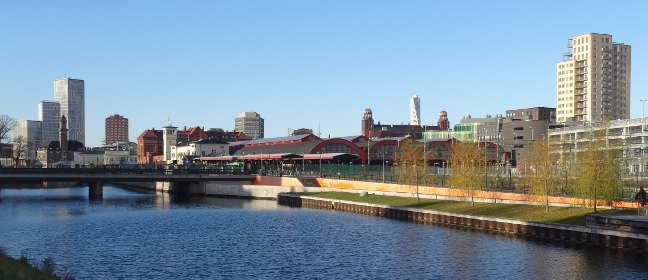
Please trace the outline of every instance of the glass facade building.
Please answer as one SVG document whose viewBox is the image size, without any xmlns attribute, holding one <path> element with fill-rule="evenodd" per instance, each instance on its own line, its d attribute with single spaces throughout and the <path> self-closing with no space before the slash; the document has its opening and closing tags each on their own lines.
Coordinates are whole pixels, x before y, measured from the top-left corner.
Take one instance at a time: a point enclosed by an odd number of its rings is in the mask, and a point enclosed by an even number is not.
<svg viewBox="0 0 648 280">
<path fill-rule="evenodd" d="M 85 102 L 84 81 L 79 79 L 63 78 L 55 81 L 55 101 L 61 104 L 60 105 L 61 115 L 65 115 L 68 121 L 69 136 L 68 140 L 76 140 L 85 143 Z"/>
<path fill-rule="evenodd" d="M 51 141 L 58 141 L 59 125 L 60 127 L 61 108 L 60 103 L 52 101 L 40 101 L 38 108 L 38 119 L 42 124 L 42 141 L 37 145 L 44 146 L 48 146 Z"/>
</svg>

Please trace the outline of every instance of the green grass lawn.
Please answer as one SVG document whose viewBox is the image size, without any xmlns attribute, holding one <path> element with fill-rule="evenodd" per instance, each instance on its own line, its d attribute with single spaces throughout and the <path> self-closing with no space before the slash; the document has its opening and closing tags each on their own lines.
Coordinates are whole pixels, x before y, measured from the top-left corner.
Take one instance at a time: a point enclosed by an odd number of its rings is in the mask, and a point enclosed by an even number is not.
<svg viewBox="0 0 648 280">
<path fill-rule="evenodd" d="M 476 203 L 472 207 L 470 202 L 423 199 L 419 202 L 414 198 L 387 196 L 375 195 L 359 196 L 359 194 L 338 192 L 329 192 L 325 193 L 308 193 L 309 196 L 350 201 L 394 206 L 409 207 L 452 213 L 486 217 L 492 217 L 516 220 L 574 225 L 585 226 L 585 215 L 593 212 L 592 208 L 550 207 L 549 213 L 545 213 L 545 206 L 482 203 Z M 637 214 L 636 210 L 630 209 L 616 210 L 603 210 L 599 209 L 597 213 L 608 214 Z"/>
</svg>

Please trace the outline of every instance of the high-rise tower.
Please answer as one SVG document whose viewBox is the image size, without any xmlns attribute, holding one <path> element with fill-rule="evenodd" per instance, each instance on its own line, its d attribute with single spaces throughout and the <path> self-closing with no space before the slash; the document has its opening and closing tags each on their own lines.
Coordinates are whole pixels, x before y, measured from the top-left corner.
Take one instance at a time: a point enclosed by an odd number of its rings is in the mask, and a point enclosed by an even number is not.
<svg viewBox="0 0 648 280">
<path fill-rule="evenodd" d="M 42 124 L 42 143 L 38 143 L 39 146 L 48 146 L 51 141 L 57 141 L 58 139 L 59 130 L 61 115 L 61 110 L 60 103 L 52 101 L 41 101 L 38 106 L 38 119 Z"/>
<path fill-rule="evenodd" d="M 413 95 L 410 99 L 410 125 L 420 125 L 420 97 L 417 95 Z"/>
<path fill-rule="evenodd" d="M 603 34 L 589 33 L 569 38 L 569 51 L 561 62 L 557 63 L 557 77 L 556 100 L 557 122 L 588 122 L 604 120 L 608 118 L 615 119 L 626 119 L 630 117 L 630 99 L 631 63 L 631 46 L 613 42 L 611 35 Z"/>
<path fill-rule="evenodd" d="M 254 139 L 263 138 L 264 136 L 264 120 L 258 113 L 254 112 L 242 112 L 235 120 L 235 131 L 242 132 L 248 136 Z"/>
<path fill-rule="evenodd" d="M 55 101 L 60 103 L 60 114 L 66 116 L 69 130 L 69 140 L 75 140 L 85 143 L 85 104 L 84 81 L 77 79 L 72 79 L 66 77 L 66 78 L 55 80 Z"/>
<path fill-rule="evenodd" d="M 128 133 L 129 129 L 129 124 L 128 119 L 118 114 L 115 114 L 105 119 L 105 137 L 104 144 L 109 145 L 122 142 L 129 142 L 129 137 Z"/>
</svg>

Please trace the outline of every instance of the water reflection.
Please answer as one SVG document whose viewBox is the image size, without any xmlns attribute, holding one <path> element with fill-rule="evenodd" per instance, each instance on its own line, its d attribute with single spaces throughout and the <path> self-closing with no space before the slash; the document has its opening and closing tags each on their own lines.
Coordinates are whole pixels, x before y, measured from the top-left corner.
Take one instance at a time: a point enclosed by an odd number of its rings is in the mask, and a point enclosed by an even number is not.
<svg viewBox="0 0 648 280">
<path fill-rule="evenodd" d="M 177 197 L 166 194 L 143 194 L 106 186 L 102 201 L 89 201 L 86 188 L 47 190 L 3 190 L 0 194 L 0 243 L 10 255 L 18 256 L 23 249 L 38 257 L 53 256 L 57 262 L 74 268 L 79 279 L 285 279 L 321 278 L 346 279 L 529 278 L 561 278 L 580 279 L 595 278 L 640 279 L 648 274 L 646 257 L 594 248 L 563 246 L 478 232 L 423 225 L 375 217 L 336 212 L 280 207 L 273 201 L 201 197 Z"/>
</svg>

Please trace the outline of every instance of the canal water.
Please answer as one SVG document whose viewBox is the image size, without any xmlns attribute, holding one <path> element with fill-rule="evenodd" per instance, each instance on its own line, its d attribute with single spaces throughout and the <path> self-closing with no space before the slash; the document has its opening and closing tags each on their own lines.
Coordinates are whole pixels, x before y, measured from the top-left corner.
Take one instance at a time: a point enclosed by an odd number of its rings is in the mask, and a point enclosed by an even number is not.
<svg viewBox="0 0 648 280">
<path fill-rule="evenodd" d="M 597 248 L 553 244 L 495 235 L 339 212 L 282 207 L 271 201 L 211 198 L 180 199 L 160 194 L 143 194 L 113 187 L 104 187 L 104 200 L 92 201 L 87 198 L 87 188 L 0 190 L 0 244 L 12 257 L 19 257 L 23 252 L 34 258 L 52 257 L 59 264 L 70 268 L 78 279 L 474 279 L 478 278 L 491 279 L 646 279 L 648 275 L 648 258 L 637 254 Z"/>
</svg>

